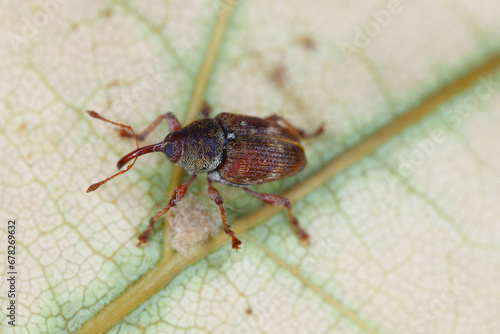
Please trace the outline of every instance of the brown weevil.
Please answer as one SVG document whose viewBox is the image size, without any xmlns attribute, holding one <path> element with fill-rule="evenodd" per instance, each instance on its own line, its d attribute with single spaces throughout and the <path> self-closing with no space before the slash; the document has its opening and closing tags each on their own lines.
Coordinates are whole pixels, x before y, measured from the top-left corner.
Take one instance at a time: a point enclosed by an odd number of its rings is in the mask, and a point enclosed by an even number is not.
<svg viewBox="0 0 500 334">
<path fill-rule="evenodd" d="M 314 137 L 323 132 L 323 126 L 310 135 L 296 128 L 283 118 L 275 115 L 265 118 L 260 118 L 243 115 L 227 113 L 218 114 L 215 118 L 208 118 L 211 109 L 205 104 L 202 111 L 202 118 L 182 127 L 176 117 L 170 112 L 159 117 L 144 131 L 137 135 L 130 126 L 114 122 L 102 117 L 94 111 L 86 111 L 93 117 L 121 127 L 120 135 L 124 137 L 134 137 L 138 148 L 119 160 L 117 166 L 119 170 L 128 162 L 133 159 L 132 163 L 125 169 L 102 181 L 89 186 L 87 192 L 93 191 L 106 182 L 130 169 L 140 155 L 153 152 L 161 152 L 173 163 L 185 169 L 191 176 L 189 180 L 175 189 L 168 205 L 151 218 L 147 229 L 139 237 L 138 246 L 147 243 L 156 221 L 185 196 L 189 187 L 198 174 L 206 173 L 208 177 L 208 195 L 219 206 L 224 230 L 232 238 L 232 249 L 239 250 L 241 242 L 230 228 L 227 220 L 222 197 L 217 189 L 213 187 L 212 181 L 241 188 L 251 195 L 268 204 L 286 206 L 292 224 L 302 242 L 308 243 L 309 236 L 300 226 L 294 214 L 289 200 L 279 195 L 257 193 L 246 187 L 278 180 L 294 175 L 303 169 L 306 163 L 306 157 L 299 139 Z M 170 133 L 159 143 L 139 148 L 138 140 L 143 140 L 164 119 L 169 122 Z"/>
</svg>

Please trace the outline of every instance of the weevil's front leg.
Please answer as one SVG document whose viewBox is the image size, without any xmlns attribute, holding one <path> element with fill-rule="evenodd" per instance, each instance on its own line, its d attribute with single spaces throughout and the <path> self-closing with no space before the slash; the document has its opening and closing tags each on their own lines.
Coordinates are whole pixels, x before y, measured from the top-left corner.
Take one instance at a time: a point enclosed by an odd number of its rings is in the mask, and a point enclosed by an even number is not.
<svg viewBox="0 0 500 334">
<path fill-rule="evenodd" d="M 315 132 L 308 134 L 303 130 L 296 127 L 290 123 L 284 118 L 280 116 L 276 115 L 271 116 L 264 118 L 274 123 L 276 123 L 280 121 L 285 124 L 288 128 L 290 128 L 298 133 L 300 137 L 305 139 L 312 138 L 318 136 L 323 132 L 324 128 L 324 124 L 319 127 Z"/>
<path fill-rule="evenodd" d="M 274 205 L 278 205 L 285 206 L 287 209 L 290 221 L 296 232 L 301 242 L 305 243 L 305 244 L 309 245 L 309 235 L 302 229 L 293 213 L 292 207 L 290 201 L 286 198 L 278 195 L 272 194 L 264 194 L 255 192 L 250 190 L 246 188 L 241 188 L 248 193 L 267 204 Z"/>
<path fill-rule="evenodd" d="M 161 122 L 164 118 L 169 124 L 170 133 L 180 129 L 181 129 L 181 125 L 175 116 L 171 111 L 165 114 L 160 116 L 152 123 L 147 127 L 147 129 L 137 135 L 138 140 L 143 141 Z M 128 131 L 123 129 L 119 131 L 120 137 L 132 137 L 132 134 Z"/>
<path fill-rule="evenodd" d="M 237 251 L 241 245 L 241 241 L 236 237 L 234 231 L 230 230 L 230 225 L 228 224 L 225 210 L 223 206 L 223 199 L 218 190 L 212 186 L 211 180 L 208 180 L 208 193 L 210 198 L 218 205 L 220 209 L 223 226 L 225 233 L 231 237 L 232 241 L 232 246 L 233 250 Z"/>
<path fill-rule="evenodd" d="M 139 247 L 143 244 L 147 243 L 150 236 L 150 234 L 154 227 L 157 220 L 166 213 L 169 209 L 177 204 L 186 194 L 191 184 L 195 179 L 197 175 L 192 175 L 190 179 L 186 182 L 175 189 L 171 198 L 167 206 L 162 209 L 154 216 L 150 220 L 148 228 L 138 237 L 139 242 L 137 246 Z"/>
</svg>

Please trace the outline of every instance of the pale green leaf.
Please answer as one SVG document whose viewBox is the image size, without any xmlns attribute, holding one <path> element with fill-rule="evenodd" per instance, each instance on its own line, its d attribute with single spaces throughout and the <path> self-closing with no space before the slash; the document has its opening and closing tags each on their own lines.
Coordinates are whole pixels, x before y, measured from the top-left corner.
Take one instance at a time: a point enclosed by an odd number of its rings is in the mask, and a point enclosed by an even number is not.
<svg viewBox="0 0 500 334">
<path fill-rule="evenodd" d="M 500 7 L 497 1 L 365 1 L 361 2 L 222 0 L 192 1 L 52 1 L 3 2 L 0 17 L 0 104 L 2 156 L 0 245 L 6 254 L 7 220 L 16 218 L 16 328 L 8 325 L 9 285 L 5 278 L 0 284 L 0 325 L 2 333 L 65 333 L 69 332 L 160 333 L 495 333 L 500 324 L 500 205 L 500 76 L 498 72 L 500 47 Z M 146 248 L 136 248 L 136 239 L 154 213 L 168 201 L 168 188 L 180 182 L 180 174 L 160 155 L 141 156 L 131 171 L 86 195 L 87 186 L 113 174 L 117 159 L 134 149 L 134 142 L 118 137 L 114 127 L 87 116 L 87 108 L 140 131 L 161 114 L 172 110 L 182 123 L 195 119 L 204 99 L 218 112 L 240 113 L 263 117 L 276 113 L 309 132 L 324 123 L 327 129 L 321 137 L 303 142 L 309 159 L 308 168 L 294 178 L 254 188 L 260 192 L 281 193 L 295 185 L 287 194 L 294 202 L 294 212 L 311 236 L 311 247 L 302 246 L 290 227 L 285 213 L 266 207 L 237 188 L 215 185 L 224 197 L 229 219 L 244 243 L 241 251 L 234 253 L 224 232 L 185 255 L 172 251 L 168 237 L 158 226 Z M 216 205 L 204 199 L 207 181 L 199 176 L 189 193 L 217 214 Z M 146 142 L 159 142 L 169 130 L 163 123 Z M 0 267 L 7 273 L 7 256 L 1 256 Z"/>
</svg>

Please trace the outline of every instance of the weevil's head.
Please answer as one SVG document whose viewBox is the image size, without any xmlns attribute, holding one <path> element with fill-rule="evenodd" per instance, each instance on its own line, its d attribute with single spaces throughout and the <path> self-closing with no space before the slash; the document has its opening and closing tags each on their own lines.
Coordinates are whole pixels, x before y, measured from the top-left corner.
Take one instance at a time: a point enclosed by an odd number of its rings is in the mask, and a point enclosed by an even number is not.
<svg viewBox="0 0 500 334">
<path fill-rule="evenodd" d="M 218 123 L 215 119 L 202 119 L 193 122 L 182 128 L 167 135 L 163 142 L 162 151 L 171 162 L 183 168 L 191 174 L 207 173 L 217 168 L 222 161 L 225 137 L 224 132 Z"/>
<path fill-rule="evenodd" d="M 164 140 L 160 143 L 140 148 L 131 152 L 118 161 L 117 166 L 119 170 L 129 161 L 139 156 L 147 153 L 158 152 L 164 153 L 168 160 L 177 165 L 183 168 L 191 174 L 206 173 L 216 169 L 222 161 L 225 139 L 224 132 L 216 120 L 212 119 L 204 119 L 195 121 L 184 127 L 167 135 Z"/>
</svg>

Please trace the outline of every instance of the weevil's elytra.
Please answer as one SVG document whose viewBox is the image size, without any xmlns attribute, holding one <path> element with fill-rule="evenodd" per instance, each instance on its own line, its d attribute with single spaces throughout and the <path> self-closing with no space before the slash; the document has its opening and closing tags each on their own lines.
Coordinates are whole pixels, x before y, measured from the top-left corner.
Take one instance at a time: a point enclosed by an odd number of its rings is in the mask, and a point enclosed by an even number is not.
<svg viewBox="0 0 500 334">
<path fill-rule="evenodd" d="M 242 243 L 235 235 L 228 224 L 222 198 L 218 190 L 213 187 L 212 181 L 232 186 L 241 187 L 248 193 L 268 204 L 286 206 L 291 223 L 302 242 L 308 243 L 309 236 L 300 226 L 294 215 L 289 200 L 279 195 L 258 193 L 248 189 L 248 186 L 279 180 L 294 175 L 306 166 L 306 155 L 299 139 L 315 137 L 323 132 L 323 126 L 310 135 L 288 123 L 284 118 L 274 115 L 263 119 L 244 115 L 221 113 L 212 119 L 208 118 L 210 110 L 206 104 L 202 112 L 203 118 L 182 127 L 173 114 L 168 113 L 159 117 L 144 131 L 137 136 L 131 127 L 105 119 L 92 111 L 86 111 L 92 116 L 131 131 L 121 131 L 123 137 L 132 137 L 136 139 L 137 149 L 126 155 L 118 161 L 117 166 L 120 170 L 128 161 L 134 160 L 127 168 L 102 181 L 89 186 L 87 192 L 93 191 L 106 182 L 127 171 L 133 166 L 138 156 L 154 152 L 163 152 L 169 161 L 185 169 L 192 176 L 188 181 L 176 188 L 167 206 L 151 218 L 148 229 L 139 236 L 139 246 L 147 242 L 157 220 L 184 197 L 190 185 L 199 174 L 206 173 L 208 178 L 208 195 L 219 206 L 224 230 L 232 239 L 232 248 L 237 251 Z M 162 142 L 140 148 L 137 141 L 143 139 L 164 119 L 169 122 L 170 132 Z"/>
<path fill-rule="evenodd" d="M 268 120 L 254 117 L 226 113 L 222 113 L 215 118 L 220 121 L 222 127 L 226 133 L 231 132 L 237 134 L 234 139 L 227 142 L 224 161 L 218 166 L 217 171 L 223 183 L 236 186 L 260 184 L 277 180 L 294 175 L 304 168 L 306 161 L 306 157 L 297 132 L 292 129 L 283 127 Z"/>
</svg>

